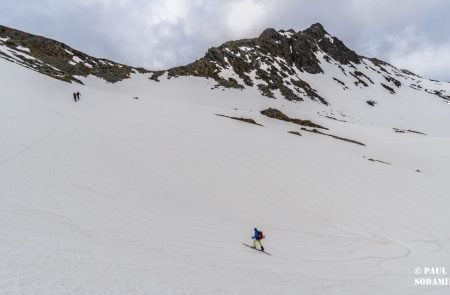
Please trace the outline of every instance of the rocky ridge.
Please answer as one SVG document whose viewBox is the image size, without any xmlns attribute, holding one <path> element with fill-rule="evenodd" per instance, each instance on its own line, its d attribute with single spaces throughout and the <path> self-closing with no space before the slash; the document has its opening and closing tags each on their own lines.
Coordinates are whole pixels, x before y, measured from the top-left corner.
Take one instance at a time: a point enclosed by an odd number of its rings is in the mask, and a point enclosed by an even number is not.
<svg viewBox="0 0 450 295">
<path fill-rule="evenodd" d="M 109 82 L 114 83 L 130 77 L 130 73 L 137 72 L 143 73 L 147 71 L 141 68 L 135 68 L 105 59 L 101 59 L 93 57 L 72 48 L 63 43 L 43 37 L 34 35 L 0 25 L 0 57 L 41 73 L 63 81 L 81 83 L 77 76 L 85 77 L 89 75 L 95 76 Z"/>
<path fill-rule="evenodd" d="M 368 58 L 359 55 L 350 49 L 338 38 L 330 35 L 321 24 L 317 23 L 304 31 L 284 30 L 267 29 L 257 38 L 226 42 L 218 47 L 213 47 L 208 50 L 204 57 L 188 65 L 172 68 L 166 71 L 153 72 L 151 79 L 158 81 L 160 77 L 167 73 L 168 78 L 184 76 L 195 76 L 213 79 L 217 82 L 216 87 L 243 89 L 247 87 L 257 87 L 262 95 L 273 98 L 277 97 L 276 93 L 288 100 L 297 101 L 308 99 L 328 106 L 327 98 L 320 94 L 320 89 L 315 89 L 302 77 L 306 74 L 319 75 L 324 73 L 324 62 L 335 66 L 347 77 L 353 78 L 352 84 L 358 88 L 373 87 L 382 87 L 391 95 L 396 95 L 396 89 L 404 86 L 400 80 L 407 80 L 411 82 L 406 86 L 438 96 L 449 101 L 450 97 L 444 91 L 427 89 L 420 85 L 422 78 L 406 70 L 400 70 L 387 63 L 375 58 Z M 335 77 L 332 77 L 334 83 L 339 84 L 345 91 L 354 86 L 347 84 Z M 375 83 L 369 75 L 382 76 L 383 83 Z"/>
<path fill-rule="evenodd" d="M 82 83 L 79 78 L 92 75 L 111 83 L 117 82 L 139 73 L 149 74 L 151 80 L 158 81 L 164 77 L 169 79 L 178 77 L 191 76 L 212 79 L 217 82 L 215 88 L 232 88 L 236 89 L 257 88 L 262 95 L 272 98 L 283 98 L 293 101 L 311 100 L 329 106 L 329 99 L 320 87 L 311 85 L 311 76 L 328 76 L 327 83 L 332 83 L 346 91 L 352 91 L 355 87 L 360 89 L 377 87 L 384 90 L 387 95 L 396 95 L 400 88 L 405 87 L 434 95 L 450 103 L 450 93 L 444 89 L 441 82 L 424 79 L 407 70 L 401 70 L 385 62 L 375 58 L 367 58 L 356 53 L 347 47 L 342 41 L 328 33 L 321 24 L 316 23 L 304 31 L 265 29 L 258 38 L 229 41 L 217 47 L 210 48 L 204 57 L 187 65 L 160 71 L 149 71 L 142 68 L 136 68 L 101 58 L 96 58 L 74 49 L 63 43 L 43 37 L 34 35 L 0 25 L 0 57 L 41 73 L 63 81 Z M 326 72 L 331 67 L 340 74 Z"/>
</svg>

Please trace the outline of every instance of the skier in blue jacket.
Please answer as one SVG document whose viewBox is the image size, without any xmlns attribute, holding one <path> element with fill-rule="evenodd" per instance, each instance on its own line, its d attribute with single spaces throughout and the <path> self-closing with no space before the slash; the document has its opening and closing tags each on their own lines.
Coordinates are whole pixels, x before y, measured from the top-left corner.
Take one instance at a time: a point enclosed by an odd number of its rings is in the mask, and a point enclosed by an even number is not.
<svg viewBox="0 0 450 295">
<path fill-rule="evenodd" d="M 253 248 L 257 249 L 256 248 L 257 243 L 258 244 L 260 248 L 261 251 L 264 251 L 264 248 L 261 242 L 261 241 L 264 237 L 263 233 L 256 228 L 254 228 L 254 234 L 252 238 L 253 240 Z"/>
</svg>

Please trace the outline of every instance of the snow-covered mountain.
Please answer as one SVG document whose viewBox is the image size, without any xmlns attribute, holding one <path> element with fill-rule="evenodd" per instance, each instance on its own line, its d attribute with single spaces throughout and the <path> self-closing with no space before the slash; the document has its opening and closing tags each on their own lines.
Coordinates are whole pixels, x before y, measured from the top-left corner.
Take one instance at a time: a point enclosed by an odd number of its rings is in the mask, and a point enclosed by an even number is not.
<svg viewBox="0 0 450 295">
<path fill-rule="evenodd" d="M 0 294 L 424 294 L 448 294 L 448 286 L 415 286 L 416 267 L 450 266 L 449 200 L 450 148 L 450 84 L 426 79 L 378 60 L 359 56 L 317 24 L 302 32 L 266 30 L 259 38 L 229 42 L 208 51 L 205 57 L 189 65 L 158 72 L 139 69 L 92 57 L 59 42 L 0 27 L 0 228 Z M 270 256 L 245 248 L 256 225 L 267 237 L 263 242 Z M 81 91 L 81 100 L 75 103 L 71 94 Z"/>
<path fill-rule="evenodd" d="M 257 86 L 263 95 L 274 98 L 276 92 L 286 99 L 300 101 L 307 99 L 318 101 L 326 105 L 327 101 L 320 93 L 320 89 L 315 89 L 304 79 L 303 74 L 327 75 L 330 84 L 337 84 L 345 90 L 356 87 L 361 88 L 382 88 L 394 96 L 397 88 L 406 87 L 427 92 L 448 100 L 450 97 L 446 87 L 437 81 L 433 84 L 424 86 L 421 78 L 406 70 L 400 70 L 389 64 L 375 58 L 368 58 L 360 56 L 345 46 L 343 42 L 337 38 L 328 34 L 321 24 L 315 24 L 306 30 L 297 32 L 293 30 L 285 31 L 277 31 L 273 29 L 266 29 L 258 38 L 227 42 L 221 46 L 210 48 L 204 58 L 186 66 L 174 68 L 168 71 L 169 77 L 191 75 L 212 78 L 218 82 L 218 86 L 238 88 Z M 159 72 L 155 76 L 161 75 L 165 72 Z"/>
</svg>

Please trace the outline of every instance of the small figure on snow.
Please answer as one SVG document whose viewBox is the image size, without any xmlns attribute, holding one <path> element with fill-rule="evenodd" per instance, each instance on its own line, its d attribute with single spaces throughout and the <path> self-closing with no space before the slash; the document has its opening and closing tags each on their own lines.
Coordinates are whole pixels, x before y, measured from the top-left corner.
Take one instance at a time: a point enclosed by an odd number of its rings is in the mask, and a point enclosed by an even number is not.
<svg viewBox="0 0 450 295">
<path fill-rule="evenodd" d="M 77 102 L 77 95 L 74 91 L 73 95 L 74 101 Z"/>
<path fill-rule="evenodd" d="M 81 100 L 80 99 L 80 95 L 81 95 L 79 91 L 76 93 L 77 101 Z"/>
<path fill-rule="evenodd" d="M 260 248 L 260 250 L 264 252 L 264 248 L 261 242 L 261 240 L 265 238 L 265 237 L 262 231 L 260 231 L 256 228 L 254 228 L 254 234 L 252 238 L 253 240 L 253 248 L 257 249 L 256 246 L 258 244 Z"/>
</svg>

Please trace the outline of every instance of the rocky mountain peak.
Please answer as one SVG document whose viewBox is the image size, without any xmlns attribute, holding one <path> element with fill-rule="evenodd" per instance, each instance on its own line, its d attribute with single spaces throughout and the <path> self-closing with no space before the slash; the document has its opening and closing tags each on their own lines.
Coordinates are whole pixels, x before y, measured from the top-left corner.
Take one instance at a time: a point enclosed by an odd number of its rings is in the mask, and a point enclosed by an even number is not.
<svg viewBox="0 0 450 295">
<path fill-rule="evenodd" d="M 316 39 L 320 39 L 324 37 L 324 36 L 329 34 L 327 32 L 321 23 L 316 23 L 312 25 L 307 29 L 303 31 L 303 32 L 310 35 Z"/>
<path fill-rule="evenodd" d="M 282 35 L 280 35 L 278 31 L 277 31 L 273 28 L 267 28 L 262 32 L 258 38 L 258 39 L 263 40 L 280 40 L 283 38 Z"/>
<path fill-rule="evenodd" d="M 409 72 L 398 69 L 389 64 L 376 59 L 369 59 L 359 55 L 345 45 L 342 41 L 328 33 L 319 22 L 302 31 L 265 29 L 257 38 L 229 41 L 217 47 L 210 48 L 203 58 L 185 66 L 177 67 L 167 70 L 168 78 L 182 76 L 196 76 L 214 79 L 217 83 L 215 88 L 231 88 L 242 89 L 248 87 L 257 87 L 262 95 L 272 98 L 283 97 L 288 100 L 302 101 L 308 99 L 327 105 L 328 101 L 325 96 L 320 93 L 320 89 L 315 89 L 309 82 L 312 75 L 319 75 L 328 76 L 330 83 L 339 85 L 343 90 L 348 91 L 355 87 L 362 89 L 369 87 L 378 87 L 387 91 L 389 95 L 395 95 L 396 89 L 403 86 L 399 79 L 415 81 L 417 76 Z M 442 90 L 434 93 L 444 99 L 449 99 Z M 166 72 L 162 71 L 154 74 L 152 79 L 156 80 Z M 413 83 L 410 87 L 417 90 L 423 89 Z"/>
<path fill-rule="evenodd" d="M 333 60 L 342 65 L 359 64 L 361 59 L 357 54 L 345 46 L 343 42 L 327 33 L 323 26 L 318 23 L 303 31 L 285 30 L 278 31 L 273 28 L 265 29 L 257 38 L 232 41 L 227 42 L 217 47 L 210 48 L 202 59 L 186 66 L 178 67 L 168 70 L 169 76 L 182 76 L 191 75 L 212 78 L 218 82 L 218 87 L 237 88 L 252 87 L 256 85 L 263 95 L 274 97 L 274 91 L 280 91 L 285 98 L 291 100 L 302 100 L 306 97 L 327 104 L 326 100 L 319 95 L 310 85 L 299 77 L 300 73 L 319 74 L 324 73 L 319 57 L 324 56 L 329 60 Z M 224 75 L 225 72 L 230 72 L 236 75 Z"/>
</svg>

